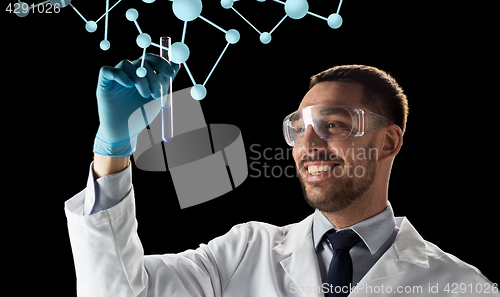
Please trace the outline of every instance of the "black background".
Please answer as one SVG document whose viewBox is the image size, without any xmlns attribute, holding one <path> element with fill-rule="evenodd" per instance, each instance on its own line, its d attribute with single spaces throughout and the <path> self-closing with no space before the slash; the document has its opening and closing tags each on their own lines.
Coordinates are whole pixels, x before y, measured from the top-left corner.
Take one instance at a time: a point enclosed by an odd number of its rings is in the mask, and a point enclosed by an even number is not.
<svg viewBox="0 0 500 297">
<path fill-rule="evenodd" d="M 300 20 L 287 19 L 273 32 L 270 44 L 260 43 L 258 34 L 232 11 L 223 9 L 218 2 L 205 0 L 202 15 L 226 30 L 237 29 L 241 35 L 240 42 L 229 47 L 207 84 L 208 95 L 201 103 L 207 123 L 229 123 L 241 128 L 249 165 L 267 147 L 269 160 L 260 160 L 252 168 L 276 167 L 275 172 L 294 164 L 292 157 L 280 161 L 277 154 L 288 149 L 282 137 L 281 124 L 284 117 L 297 108 L 307 89 L 309 76 L 338 64 L 364 64 L 378 67 L 392 74 L 404 89 L 409 99 L 410 113 L 403 147 L 395 161 L 388 195 L 396 216 L 407 216 L 422 236 L 444 250 L 477 267 L 493 282 L 499 282 L 498 263 L 498 231 L 497 156 L 495 150 L 495 125 L 489 125 L 488 119 L 495 119 L 496 92 L 485 81 L 499 77 L 493 70 L 493 56 L 486 51 L 492 33 L 476 12 L 492 9 L 487 7 L 464 8 L 454 2 L 430 5 L 419 1 L 344 1 L 340 13 L 345 23 L 337 30 L 330 28 L 325 21 L 309 15 Z M 100 20 L 96 33 L 87 33 L 83 20 L 68 6 L 58 14 L 31 13 L 22 19 L 4 10 L 9 2 L 2 2 L 0 36 L 2 43 L 3 97 L 3 166 L 7 180 L 3 186 L 4 256 L 14 279 L 21 281 L 24 289 L 40 291 L 55 290 L 69 296 L 74 295 L 76 281 L 63 203 L 85 187 L 98 120 L 95 92 L 99 68 L 104 65 L 114 65 L 123 59 L 136 60 L 143 52 L 136 44 L 137 28 L 124 17 L 128 8 L 138 9 L 140 28 L 155 40 L 167 35 L 180 42 L 183 23 L 174 16 L 170 2 L 165 0 L 147 4 L 141 1 L 124 0 L 110 12 L 108 39 L 112 47 L 106 52 L 98 47 L 104 35 L 104 19 Z M 283 225 L 300 221 L 314 211 L 305 203 L 296 177 L 249 177 L 235 190 L 209 202 L 183 210 L 179 207 L 169 174 L 146 172 L 134 168 L 133 175 L 140 235 L 146 254 L 180 252 L 225 233 L 235 224 L 253 220 Z M 202 84 L 226 43 L 223 33 L 198 19 L 188 23 L 186 38 L 191 54 L 187 62 L 197 82 Z M 283 5 L 271 1 L 261 2 L 247 0 L 234 3 L 234 7 L 261 31 L 270 31 L 284 16 Z M 75 1 L 71 2 L 89 20 L 95 20 L 105 12 L 105 1 Z M 326 17 L 337 10 L 338 1 L 311 1 L 309 11 Z M 174 91 L 193 86 L 186 71 L 182 70 L 174 82 Z M 249 175 L 259 174 L 251 169 Z"/>
</svg>

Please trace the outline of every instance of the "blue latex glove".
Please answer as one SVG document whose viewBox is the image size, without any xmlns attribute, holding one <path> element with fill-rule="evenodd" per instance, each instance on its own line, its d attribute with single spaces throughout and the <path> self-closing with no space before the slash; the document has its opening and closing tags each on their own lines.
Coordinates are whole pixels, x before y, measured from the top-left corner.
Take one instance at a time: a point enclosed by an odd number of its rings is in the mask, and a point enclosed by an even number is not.
<svg viewBox="0 0 500 297">
<path fill-rule="evenodd" d="M 144 78 L 140 78 L 136 75 L 136 71 L 141 65 L 141 59 L 131 62 L 127 60 L 122 61 L 114 67 L 105 66 L 101 68 L 96 92 L 98 104 L 98 109 L 100 124 L 94 143 L 94 152 L 100 155 L 116 157 L 124 157 L 132 155 L 135 151 L 138 134 L 156 117 L 160 110 L 160 103 L 161 91 L 166 92 L 169 86 L 169 77 L 174 78 L 179 69 L 179 65 L 152 54 L 146 54 L 144 66 L 147 70 L 147 74 Z M 141 107 L 154 100 L 156 104 L 149 104 L 147 109 Z M 134 112 L 140 109 L 140 113 Z M 133 113 L 134 117 L 130 117 Z M 136 115 L 143 115 L 147 117 Z"/>
</svg>

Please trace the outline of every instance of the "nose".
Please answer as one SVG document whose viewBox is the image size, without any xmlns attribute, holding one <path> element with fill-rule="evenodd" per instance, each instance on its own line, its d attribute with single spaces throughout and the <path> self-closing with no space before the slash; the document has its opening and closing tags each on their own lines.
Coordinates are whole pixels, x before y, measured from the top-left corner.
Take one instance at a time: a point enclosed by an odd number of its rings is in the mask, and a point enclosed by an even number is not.
<svg viewBox="0 0 500 297">
<path fill-rule="evenodd" d="M 304 150 L 308 153 L 313 153 L 320 150 L 325 150 L 327 146 L 327 142 L 318 136 L 312 125 L 308 125 L 306 129 L 306 131 L 301 144 L 302 150 Z"/>
</svg>

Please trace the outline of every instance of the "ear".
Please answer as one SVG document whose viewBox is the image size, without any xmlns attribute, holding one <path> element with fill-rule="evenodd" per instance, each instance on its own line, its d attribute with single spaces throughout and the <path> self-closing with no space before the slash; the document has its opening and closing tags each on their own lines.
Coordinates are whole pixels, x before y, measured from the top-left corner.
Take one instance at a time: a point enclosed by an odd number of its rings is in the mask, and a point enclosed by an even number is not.
<svg viewBox="0 0 500 297">
<path fill-rule="evenodd" d="M 379 161 L 385 161 L 394 158 L 398 153 L 402 145 L 403 137 L 401 129 L 396 124 L 392 124 L 383 128 L 382 133 L 383 133 L 382 148 L 380 152 L 378 157 Z"/>
</svg>

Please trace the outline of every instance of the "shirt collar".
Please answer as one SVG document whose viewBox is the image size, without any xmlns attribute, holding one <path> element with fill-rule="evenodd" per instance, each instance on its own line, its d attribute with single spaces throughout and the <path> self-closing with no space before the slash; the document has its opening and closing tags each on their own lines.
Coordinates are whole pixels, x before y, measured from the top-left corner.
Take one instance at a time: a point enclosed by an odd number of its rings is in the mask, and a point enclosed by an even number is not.
<svg viewBox="0 0 500 297">
<path fill-rule="evenodd" d="M 387 239 L 396 228 L 394 214 L 390 203 L 388 202 L 385 210 L 376 215 L 358 223 L 345 229 L 351 229 L 357 233 L 368 248 L 371 254 L 374 254 Z M 326 218 L 322 212 L 316 209 L 314 214 L 312 230 L 313 234 L 313 243 L 316 250 L 321 241 L 324 234 L 333 228 L 337 231 L 339 230 Z"/>
</svg>

